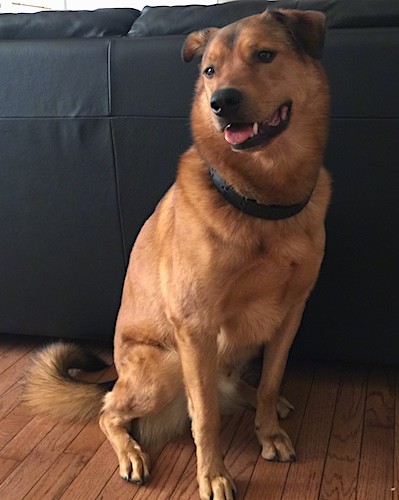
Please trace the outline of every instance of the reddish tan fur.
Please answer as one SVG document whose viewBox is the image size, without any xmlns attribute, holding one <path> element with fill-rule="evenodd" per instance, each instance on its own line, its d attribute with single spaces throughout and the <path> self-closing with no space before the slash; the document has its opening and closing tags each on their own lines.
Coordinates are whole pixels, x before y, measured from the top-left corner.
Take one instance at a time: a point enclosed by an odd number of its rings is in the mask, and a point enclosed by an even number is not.
<svg viewBox="0 0 399 500">
<path fill-rule="evenodd" d="M 290 439 L 280 426 L 276 408 L 284 414 L 290 404 L 279 398 L 279 389 L 290 346 L 298 328 L 306 301 L 317 279 L 325 244 L 324 219 L 330 196 L 330 179 L 322 164 L 327 133 L 329 96 L 324 72 L 315 58 L 320 51 L 323 26 L 322 14 L 281 11 L 273 15 L 267 12 L 243 20 L 220 30 L 213 29 L 189 35 L 183 50 L 184 59 L 189 60 L 196 54 L 202 55 L 201 72 L 211 64 L 218 70 L 211 80 L 200 74 L 192 111 L 193 146 L 181 157 L 176 181 L 142 229 L 132 251 L 116 327 L 114 355 L 118 378 L 114 389 L 105 396 L 99 423 L 116 452 L 122 477 L 141 484 L 148 479 L 149 462 L 140 445 L 145 437 L 156 440 L 158 425 L 172 422 L 171 428 L 161 429 L 166 436 L 184 424 L 186 394 L 197 452 L 197 474 L 201 499 L 232 499 L 235 486 L 224 465 L 220 447 L 220 407 L 223 399 L 246 400 L 256 406 L 256 431 L 265 459 L 293 460 L 294 452 Z M 283 102 L 289 99 L 294 103 L 289 127 L 265 146 L 238 152 L 228 144 L 210 107 L 210 99 L 213 91 L 226 87 L 238 88 L 245 96 L 245 111 L 255 121 L 263 121 Z M 214 166 L 223 178 L 239 192 L 264 204 L 295 204 L 312 193 L 308 205 L 298 214 L 286 220 L 271 221 L 259 219 L 243 214 L 224 200 L 210 181 L 209 166 Z M 266 344 L 262 375 L 257 395 L 239 379 L 238 372 L 253 353 Z M 275 50 L 277 55 L 271 64 L 262 64 L 254 60 L 253 52 L 260 49 Z M 128 431 L 132 421 L 136 423 L 132 438 Z"/>
</svg>

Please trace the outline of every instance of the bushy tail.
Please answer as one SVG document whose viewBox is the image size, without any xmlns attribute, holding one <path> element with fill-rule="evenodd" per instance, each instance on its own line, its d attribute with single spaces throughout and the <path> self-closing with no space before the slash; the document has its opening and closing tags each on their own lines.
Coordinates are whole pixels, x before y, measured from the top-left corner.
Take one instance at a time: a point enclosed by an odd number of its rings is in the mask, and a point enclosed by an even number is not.
<svg viewBox="0 0 399 500">
<path fill-rule="evenodd" d="M 108 390 L 110 383 L 100 384 L 86 382 L 75 379 L 69 372 L 70 369 L 80 369 L 86 371 L 94 371 L 101 370 L 107 367 L 105 362 L 80 347 L 73 344 L 59 342 L 44 348 L 35 355 L 25 376 L 24 393 L 24 400 L 28 407 L 36 414 L 44 414 L 58 420 L 77 421 L 87 421 L 97 419 L 102 407 L 104 396 Z"/>
</svg>

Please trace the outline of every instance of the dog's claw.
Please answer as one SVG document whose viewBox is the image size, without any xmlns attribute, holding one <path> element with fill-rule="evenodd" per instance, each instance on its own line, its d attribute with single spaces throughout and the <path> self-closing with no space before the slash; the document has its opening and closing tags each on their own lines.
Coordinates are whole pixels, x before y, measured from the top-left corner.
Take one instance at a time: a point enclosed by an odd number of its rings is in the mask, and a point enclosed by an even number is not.
<svg viewBox="0 0 399 500">
<path fill-rule="evenodd" d="M 272 459 L 270 461 L 276 462 L 280 462 L 282 461 L 279 453 L 277 451 L 276 453 Z M 296 455 L 292 453 L 291 453 L 288 460 L 289 462 L 294 463 L 296 462 Z"/>
<path fill-rule="evenodd" d="M 148 483 L 149 479 L 149 475 L 144 475 L 142 478 L 134 482 L 139 486 L 142 486 Z"/>
<path fill-rule="evenodd" d="M 123 476 L 123 479 L 127 482 L 133 483 L 134 484 L 138 486 L 142 486 L 148 483 L 149 481 L 150 476 L 148 475 L 146 475 L 141 478 L 137 480 L 132 480 L 129 475 L 130 474 L 127 474 Z"/>
<path fill-rule="evenodd" d="M 278 453 L 276 453 L 272 459 L 271 461 L 276 462 L 280 462 L 280 457 Z"/>
<path fill-rule="evenodd" d="M 138 479 L 134 479 L 134 480 L 130 478 L 126 479 L 130 482 L 140 487 L 148 483 L 150 478 L 151 477 L 147 474 L 146 474 Z M 127 477 L 126 475 L 125 478 Z"/>
</svg>

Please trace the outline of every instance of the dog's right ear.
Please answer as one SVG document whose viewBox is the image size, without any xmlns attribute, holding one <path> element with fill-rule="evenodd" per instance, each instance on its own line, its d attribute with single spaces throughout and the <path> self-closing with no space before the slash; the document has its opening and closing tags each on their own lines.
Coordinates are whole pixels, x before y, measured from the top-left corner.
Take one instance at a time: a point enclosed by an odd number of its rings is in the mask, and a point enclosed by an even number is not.
<svg viewBox="0 0 399 500">
<path fill-rule="evenodd" d="M 206 28 L 206 29 L 199 31 L 191 33 L 186 39 L 182 48 L 182 57 L 185 62 L 190 62 L 195 55 L 202 55 L 204 52 L 207 44 L 212 36 L 219 28 Z"/>
<path fill-rule="evenodd" d="M 326 27 L 325 25 L 326 17 L 324 13 L 317 11 L 307 10 L 303 11 L 287 9 L 279 9 L 275 10 L 265 11 L 286 28 L 292 39 L 298 48 L 303 50 L 314 58 L 321 59 Z"/>
</svg>

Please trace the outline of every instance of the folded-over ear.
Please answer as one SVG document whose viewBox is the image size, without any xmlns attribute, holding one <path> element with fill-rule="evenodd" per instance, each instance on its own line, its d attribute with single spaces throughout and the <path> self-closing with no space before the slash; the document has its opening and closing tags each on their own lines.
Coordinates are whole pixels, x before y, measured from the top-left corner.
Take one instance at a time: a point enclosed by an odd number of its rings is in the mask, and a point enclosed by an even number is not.
<svg viewBox="0 0 399 500">
<path fill-rule="evenodd" d="M 295 43 L 300 50 L 303 50 L 313 58 L 320 59 L 322 55 L 325 33 L 325 23 L 326 17 L 324 13 L 317 11 L 304 11 L 284 9 L 267 11 L 272 17 L 282 24 L 287 30 Z"/>
<path fill-rule="evenodd" d="M 216 31 L 218 31 L 218 28 L 206 28 L 206 29 L 199 31 L 191 33 L 186 39 L 182 48 L 182 57 L 185 62 L 190 62 L 195 55 L 202 55 L 209 40 Z"/>
</svg>

